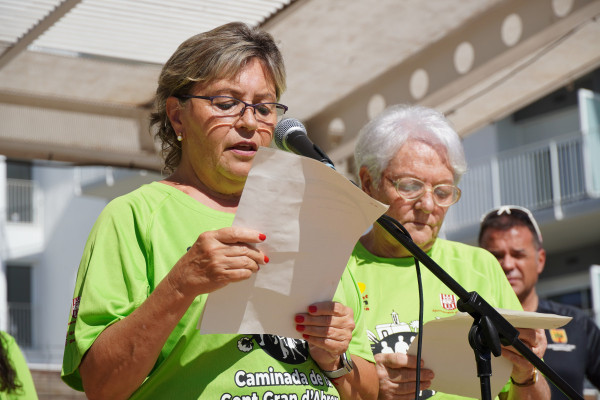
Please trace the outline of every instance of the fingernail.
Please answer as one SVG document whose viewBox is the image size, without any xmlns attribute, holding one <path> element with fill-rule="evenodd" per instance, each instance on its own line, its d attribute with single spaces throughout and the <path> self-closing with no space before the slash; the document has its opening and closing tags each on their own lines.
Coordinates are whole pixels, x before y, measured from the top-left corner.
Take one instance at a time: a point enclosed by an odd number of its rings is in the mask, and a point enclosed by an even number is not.
<svg viewBox="0 0 600 400">
<path fill-rule="evenodd" d="M 317 311 L 317 306 L 313 305 L 312 305 L 308 307 L 309 312 L 312 313 L 316 313 Z"/>
<path fill-rule="evenodd" d="M 305 326 L 303 325 L 296 325 L 296 330 L 300 332 L 304 331 L 305 330 Z"/>
<path fill-rule="evenodd" d="M 296 315 L 298 316 L 295 316 L 295 322 L 300 323 L 304 322 L 304 317 L 300 315 Z"/>
<path fill-rule="evenodd" d="M 305 334 L 302 335 L 304 339 L 309 339 L 309 335 Z"/>
<path fill-rule="evenodd" d="M 265 263 L 269 263 L 269 259 L 270 260 L 268 256 L 265 255 L 264 257 L 264 261 Z"/>
<path fill-rule="evenodd" d="M 266 235 L 262 233 L 260 233 L 259 236 L 259 240 L 264 241 L 266 239 Z"/>
</svg>

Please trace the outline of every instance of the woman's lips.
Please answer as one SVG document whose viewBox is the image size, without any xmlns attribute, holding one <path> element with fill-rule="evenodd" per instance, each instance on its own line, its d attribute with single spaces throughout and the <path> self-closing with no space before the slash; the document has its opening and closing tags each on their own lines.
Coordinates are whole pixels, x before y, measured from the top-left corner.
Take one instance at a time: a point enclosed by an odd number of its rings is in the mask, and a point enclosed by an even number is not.
<svg viewBox="0 0 600 400">
<path fill-rule="evenodd" d="M 256 144 L 244 142 L 245 143 L 238 143 L 233 146 L 229 147 L 229 149 L 235 153 L 243 155 L 253 155 L 257 152 L 257 148 Z"/>
</svg>

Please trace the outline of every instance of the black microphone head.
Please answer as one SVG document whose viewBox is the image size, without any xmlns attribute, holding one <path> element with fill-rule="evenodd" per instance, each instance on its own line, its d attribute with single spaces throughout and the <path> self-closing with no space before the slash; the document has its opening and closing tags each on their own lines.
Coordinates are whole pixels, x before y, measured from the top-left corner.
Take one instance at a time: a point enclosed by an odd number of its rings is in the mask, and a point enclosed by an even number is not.
<svg viewBox="0 0 600 400">
<path fill-rule="evenodd" d="M 295 131 L 299 131 L 307 135 L 306 129 L 302 123 L 298 120 L 294 118 L 287 118 L 280 121 L 277 125 L 275 129 L 274 135 L 274 139 L 276 146 L 280 149 L 285 150 L 289 150 L 285 143 L 286 138 L 288 134 Z"/>
</svg>

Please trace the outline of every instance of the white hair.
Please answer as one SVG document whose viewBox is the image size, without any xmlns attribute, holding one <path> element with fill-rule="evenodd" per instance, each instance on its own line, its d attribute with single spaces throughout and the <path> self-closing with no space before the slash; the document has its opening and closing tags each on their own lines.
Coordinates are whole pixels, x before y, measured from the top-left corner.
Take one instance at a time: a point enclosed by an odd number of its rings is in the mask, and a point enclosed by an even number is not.
<svg viewBox="0 0 600 400">
<path fill-rule="evenodd" d="M 416 139 L 432 145 L 442 145 L 446 150 L 449 162 L 452 169 L 454 184 L 457 184 L 467 168 L 463 146 L 458 135 L 450 125 L 449 121 L 439 112 L 433 109 L 420 106 L 396 105 L 388 108 L 364 126 L 359 132 L 355 150 L 355 164 L 358 177 L 361 167 L 366 167 L 375 185 L 379 184 L 382 173 L 403 145 L 410 139 Z"/>
</svg>

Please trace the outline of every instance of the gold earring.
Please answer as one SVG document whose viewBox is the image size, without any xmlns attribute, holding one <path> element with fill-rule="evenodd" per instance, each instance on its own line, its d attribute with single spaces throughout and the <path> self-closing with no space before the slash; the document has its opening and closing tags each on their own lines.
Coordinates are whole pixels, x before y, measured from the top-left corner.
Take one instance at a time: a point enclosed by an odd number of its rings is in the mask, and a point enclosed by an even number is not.
<svg viewBox="0 0 600 400">
<path fill-rule="evenodd" d="M 182 133 L 180 133 L 177 135 L 177 139 L 180 143 L 183 139 L 183 137 Z"/>
</svg>

